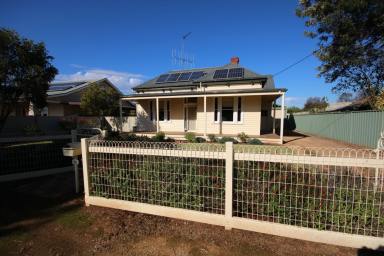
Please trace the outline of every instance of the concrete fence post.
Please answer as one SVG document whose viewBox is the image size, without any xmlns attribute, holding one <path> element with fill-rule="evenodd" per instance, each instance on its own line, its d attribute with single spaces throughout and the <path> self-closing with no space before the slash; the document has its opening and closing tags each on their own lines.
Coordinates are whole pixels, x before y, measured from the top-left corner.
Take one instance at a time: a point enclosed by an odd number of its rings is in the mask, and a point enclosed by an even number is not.
<svg viewBox="0 0 384 256">
<path fill-rule="evenodd" d="M 225 216 L 226 218 L 225 229 L 228 230 L 232 229 L 232 225 L 231 222 L 232 218 L 233 202 L 233 163 L 234 155 L 233 146 L 233 142 L 226 142 L 225 146 L 226 146 L 225 170 Z"/>
<path fill-rule="evenodd" d="M 84 185 L 85 201 L 85 205 L 88 206 L 89 206 L 89 201 L 88 203 L 89 195 L 89 183 L 88 174 L 89 168 L 88 170 L 89 156 L 89 139 L 85 138 L 82 138 L 81 141 L 81 150 L 82 156 L 83 176 Z"/>
</svg>

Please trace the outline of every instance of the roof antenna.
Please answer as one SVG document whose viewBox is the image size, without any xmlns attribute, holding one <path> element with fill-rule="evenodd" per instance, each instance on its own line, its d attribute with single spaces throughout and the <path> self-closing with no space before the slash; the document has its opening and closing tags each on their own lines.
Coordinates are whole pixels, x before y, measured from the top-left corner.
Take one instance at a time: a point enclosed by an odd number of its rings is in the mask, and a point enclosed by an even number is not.
<svg viewBox="0 0 384 256">
<path fill-rule="evenodd" d="M 190 68 L 194 67 L 194 56 L 185 52 L 185 43 L 186 39 L 190 36 L 192 32 L 188 32 L 188 33 L 182 36 L 181 39 L 181 48 L 180 50 L 174 49 L 172 49 L 172 54 L 171 52 L 172 58 L 172 64 L 178 66 L 182 68 L 180 69 Z"/>
</svg>

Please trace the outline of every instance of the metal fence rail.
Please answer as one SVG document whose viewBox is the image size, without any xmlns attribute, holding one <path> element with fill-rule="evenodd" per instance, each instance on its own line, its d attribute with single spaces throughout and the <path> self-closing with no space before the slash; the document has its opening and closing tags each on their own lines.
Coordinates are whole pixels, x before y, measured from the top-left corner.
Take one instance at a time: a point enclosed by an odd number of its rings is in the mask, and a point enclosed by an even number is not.
<svg viewBox="0 0 384 256">
<path fill-rule="evenodd" d="M 366 150 L 303 148 L 234 145 L 230 142 L 225 145 L 203 144 L 117 142 L 83 139 L 82 144 L 85 195 L 86 205 L 90 204 L 172 217 L 237 228 L 302 239 L 354 247 L 366 246 L 375 247 L 384 244 L 384 151 Z"/>
</svg>

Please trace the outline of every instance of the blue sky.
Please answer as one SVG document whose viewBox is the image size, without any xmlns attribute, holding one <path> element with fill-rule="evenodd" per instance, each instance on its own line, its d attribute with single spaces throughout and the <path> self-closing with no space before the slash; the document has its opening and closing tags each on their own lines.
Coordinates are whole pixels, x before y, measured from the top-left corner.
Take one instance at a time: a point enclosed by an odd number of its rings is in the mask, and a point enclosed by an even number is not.
<svg viewBox="0 0 384 256">
<path fill-rule="evenodd" d="M 228 63 L 231 56 L 240 56 L 240 64 L 260 74 L 273 74 L 295 62 L 316 49 L 317 42 L 304 36 L 304 21 L 295 16 L 296 0 L 245 1 L 108 1 L 104 0 L 96 1 L 25 1 L 13 0 L 0 3 L 0 26 L 14 29 L 23 36 L 38 41 L 44 41 L 51 55 L 55 57 L 54 64 L 59 70 L 58 79 L 88 79 L 106 76 L 127 93 L 130 87 L 168 70 L 177 69 L 171 59 L 171 50 L 181 48 L 181 35 L 192 32 L 185 45 L 186 51 L 194 55 L 196 67 L 218 66 Z M 331 93 L 331 85 L 318 78 L 316 67 L 321 63 L 314 57 L 310 57 L 298 65 L 275 77 L 276 86 L 288 88 L 287 98 L 288 104 L 302 106 L 308 96 L 327 96 L 331 102 L 338 97 Z"/>
</svg>

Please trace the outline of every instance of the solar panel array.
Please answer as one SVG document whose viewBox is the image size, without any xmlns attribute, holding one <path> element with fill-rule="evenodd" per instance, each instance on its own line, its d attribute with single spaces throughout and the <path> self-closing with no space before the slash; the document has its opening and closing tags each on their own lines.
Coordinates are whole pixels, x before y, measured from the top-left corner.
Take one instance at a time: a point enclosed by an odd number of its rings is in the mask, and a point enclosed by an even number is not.
<svg viewBox="0 0 384 256">
<path fill-rule="evenodd" d="M 69 89 L 85 83 L 84 81 L 79 82 L 63 83 L 54 84 L 50 85 L 50 86 L 48 90 L 51 91 L 61 91 Z"/>
<path fill-rule="evenodd" d="M 233 68 L 231 69 L 220 69 L 215 71 L 213 78 L 216 79 L 234 78 L 243 78 L 244 76 L 244 68 Z"/>
<path fill-rule="evenodd" d="M 158 79 L 157 78 L 156 83 L 172 82 L 183 81 L 188 81 L 195 80 L 201 77 L 205 74 L 203 71 L 197 71 L 195 72 L 190 72 L 178 73 L 166 74 L 160 75 Z"/>
</svg>

